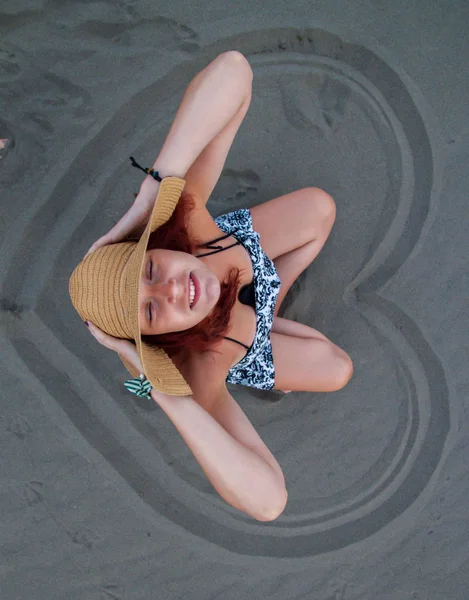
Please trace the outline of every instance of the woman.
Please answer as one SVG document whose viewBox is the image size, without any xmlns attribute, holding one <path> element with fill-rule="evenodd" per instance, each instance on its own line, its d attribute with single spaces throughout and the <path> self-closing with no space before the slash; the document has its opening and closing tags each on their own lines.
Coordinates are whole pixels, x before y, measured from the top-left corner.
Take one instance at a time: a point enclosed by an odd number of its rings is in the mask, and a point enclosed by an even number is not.
<svg viewBox="0 0 469 600">
<path fill-rule="evenodd" d="M 121 293 L 123 322 L 135 313 L 138 324 L 113 328 L 119 316 L 89 324 L 91 333 L 103 345 L 117 352 L 132 374 L 146 376 L 151 395 L 175 425 L 218 493 L 230 504 L 260 521 L 272 521 L 283 512 L 287 499 L 284 475 L 279 465 L 227 389 L 226 381 L 267 389 L 306 391 L 333 391 L 342 388 L 352 376 L 352 364 L 348 355 L 315 329 L 277 316 L 289 287 L 318 254 L 329 235 L 336 214 L 333 199 L 319 188 L 307 188 L 284 195 L 249 210 L 236 211 L 213 220 L 205 206 L 220 176 L 231 144 L 250 104 L 253 74 L 248 62 L 240 52 L 232 51 L 221 54 L 196 76 L 188 86 L 165 143 L 130 210 L 109 233 L 95 242 L 80 265 L 97 262 L 88 275 L 74 276 L 72 301 L 82 317 L 88 320 L 99 311 L 77 307 L 83 281 L 99 271 L 99 279 L 110 277 L 114 289 L 99 317 L 112 313 L 115 299 Z M 121 243 L 140 228 L 145 230 L 138 243 Z M 101 287 L 90 302 L 103 302 Z M 155 214 L 169 203 L 166 217 Z M 127 273 L 118 286 L 115 281 L 123 270 Z"/>
</svg>

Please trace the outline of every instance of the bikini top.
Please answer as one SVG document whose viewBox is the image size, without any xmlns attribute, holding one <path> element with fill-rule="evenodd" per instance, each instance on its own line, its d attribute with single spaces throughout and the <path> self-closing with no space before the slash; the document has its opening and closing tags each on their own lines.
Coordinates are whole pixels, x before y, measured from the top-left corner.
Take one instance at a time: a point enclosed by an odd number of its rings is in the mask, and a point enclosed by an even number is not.
<svg viewBox="0 0 469 600">
<path fill-rule="evenodd" d="M 201 245 L 201 247 L 212 251 L 195 257 L 199 258 L 218 253 L 241 244 L 238 240 L 234 243 L 225 247 L 218 245 L 213 245 L 219 242 L 232 236 L 232 234 L 228 234 Z M 255 298 L 254 279 L 251 282 L 243 286 L 238 293 L 238 298 L 241 303 L 245 305 L 250 306 L 256 311 Z M 232 341 L 242 346 L 248 351 L 250 347 L 232 338 L 225 336 L 225 339 Z"/>
</svg>

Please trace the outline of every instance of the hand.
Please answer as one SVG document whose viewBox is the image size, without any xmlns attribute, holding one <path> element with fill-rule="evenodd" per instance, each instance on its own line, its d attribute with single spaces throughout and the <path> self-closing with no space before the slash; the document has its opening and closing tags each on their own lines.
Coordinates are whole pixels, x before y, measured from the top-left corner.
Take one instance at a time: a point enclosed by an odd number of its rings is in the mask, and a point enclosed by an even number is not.
<svg viewBox="0 0 469 600">
<path fill-rule="evenodd" d="M 136 349 L 136 346 L 130 341 L 114 337 L 107 334 L 91 322 L 88 322 L 89 330 L 98 342 L 108 348 L 115 351 L 131 365 L 139 373 L 143 373 L 143 367 Z"/>
<path fill-rule="evenodd" d="M 140 237 L 143 233 L 150 217 L 158 191 L 159 183 L 149 176 L 142 183 L 139 194 L 136 197 L 134 202 L 128 211 L 114 227 L 106 234 L 97 240 L 90 248 L 84 257 L 99 248 L 103 246 L 123 241 L 130 236 Z"/>
</svg>

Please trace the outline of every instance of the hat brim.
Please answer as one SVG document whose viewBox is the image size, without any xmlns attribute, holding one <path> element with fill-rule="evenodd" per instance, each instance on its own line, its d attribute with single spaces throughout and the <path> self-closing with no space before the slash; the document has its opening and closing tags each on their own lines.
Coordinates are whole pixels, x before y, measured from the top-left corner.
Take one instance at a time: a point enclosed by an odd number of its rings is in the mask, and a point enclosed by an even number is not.
<svg viewBox="0 0 469 600">
<path fill-rule="evenodd" d="M 149 238 L 153 232 L 170 219 L 179 200 L 185 185 L 185 180 L 175 177 L 165 177 L 160 184 L 152 213 L 144 232 L 126 266 L 128 275 L 125 279 L 125 288 L 123 292 L 129 312 L 128 317 L 135 335 L 136 346 L 144 371 L 145 376 L 156 390 L 171 395 L 192 395 L 192 390 L 168 355 L 160 348 L 153 348 L 142 341 L 139 314 L 139 293 L 141 277 L 144 269 L 145 259 Z M 133 374 L 128 364 L 124 363 L 127 369 Z"/>
</svg>

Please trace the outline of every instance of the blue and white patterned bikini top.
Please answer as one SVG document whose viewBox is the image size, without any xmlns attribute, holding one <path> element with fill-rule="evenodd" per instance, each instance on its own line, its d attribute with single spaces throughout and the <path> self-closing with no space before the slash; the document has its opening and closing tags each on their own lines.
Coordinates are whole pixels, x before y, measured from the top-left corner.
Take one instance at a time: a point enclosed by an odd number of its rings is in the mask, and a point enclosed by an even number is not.
<svg viewBox="0 0 469 600">
<path fill-rule="evenodd" d="M 265 254 L 260 245 L 259 234 L 252 228 L 252 219 L 249 209 L 241 209 L 216 218 L 215 222 L 227 235 L 207 243 L 202 246 L 213 251 L 198 256 L 199 258 L 220 252 L 241 244 L 249 253 L 253 268 L 253 281 L 240 290 L 238 297 L 241 302 L 254 308 L 256 315 L 256 330 L 253 344 L 249 347 L 231 338 L 225 338 L 243 346 L 248 351 L 243 359 L 230 369 L 226 380 L 231 383 L 246 385 L 263 389 L 273 389 L 274 371 L 270 336 L 274 315 L 276 301 L 281 285 L 275 266 L 271 259 Z M 224 248 L 220 246 L 212 246 L 217 242 L 230 236 L 236 237 L 237 242 Z"/>
</svg>

